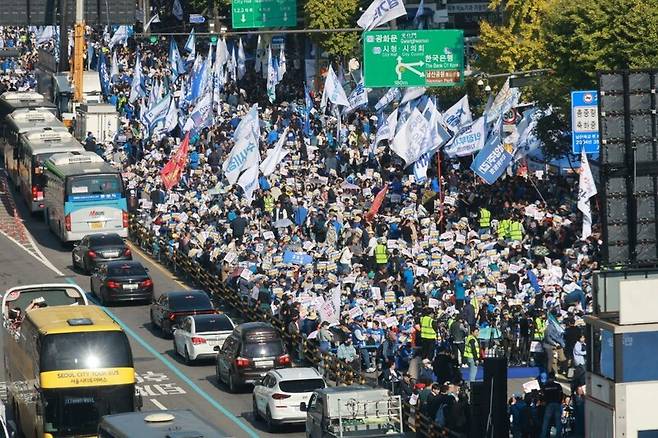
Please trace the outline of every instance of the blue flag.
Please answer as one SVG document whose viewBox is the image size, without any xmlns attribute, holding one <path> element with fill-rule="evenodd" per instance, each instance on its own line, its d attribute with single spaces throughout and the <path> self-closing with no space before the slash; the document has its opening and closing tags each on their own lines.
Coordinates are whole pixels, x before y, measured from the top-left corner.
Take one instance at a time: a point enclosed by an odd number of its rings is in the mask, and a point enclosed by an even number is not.
<svg viewBox="0 0 658 438">
<path fill-rule="evenodd" d="M 313 103 L 312 99 L 310 95 L 310 91 L 306 83 L 304 87 L 305 89 L 304 93 L 305 97 L 305 112 L 304 129 L 304 133 L 306 136 L 310 136 L 310 118 L 311 110 L 313 107 Z"/>
<path fill-rule="evenodd" d="M 169 56 L 169 60 L 170 68 L 172 72 L 172 76 L 174 81 L 182 74 L 185 72 L 185 67 L 184 62 L 179 52 L 178 45 L 173 37 L 170 41 Z"/>
<path fill-rule="evenodd" d="M 99 55 L 98 70 L 101 87 L 103 95 L 106 97 L 110 94 L 110 78 L 108 62 L 106 57 L 102 50 L 101 50 Z"/>
<path fill-rule="evenodd" d="M 471 165 L 471 169 L 488 184 L 494 184 L 506 169 L 508 165 L 512 162 L 513 156 L 513 147 L 502 143 L 499 131 L 494 130 L 485 144 L 483 148 L 478 154 Z"/>
<path fill-rule="evenodd" d="M 134 68 L 130 94 L 129 99 L 130 104 L 140 97 L 144 97 L 145 93 L 142 82 L 143 80 L 140 56 L 139 51 L 136 54 L 135 68 Z"/>
</svg>

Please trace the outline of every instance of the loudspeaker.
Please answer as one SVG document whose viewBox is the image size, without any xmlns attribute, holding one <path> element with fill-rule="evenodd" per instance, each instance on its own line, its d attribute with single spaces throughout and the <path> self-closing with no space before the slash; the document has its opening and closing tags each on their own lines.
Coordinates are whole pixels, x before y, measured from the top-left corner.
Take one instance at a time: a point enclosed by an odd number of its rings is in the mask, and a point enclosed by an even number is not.
<svg viewBox="0 0 658 438">
<path fill-rule="evenodd" d="M 484 402 L 485 409 L 484 424 L 485 437 L 490 438 L 509 438 L 509 417 L 507 413 L 507 362 L 506 358 L 493 357 L 484 359 L 484 374 L 485 392 L 486 396 Z"/>
<path fill-rule="evenodd" d="M 658 70 L 626 71 L 599 73 L 599 106 L 601 191 L 601 219 L 604 245 L 602 249 L 603 263 L 610 266 L 655 266 L 658 262 L 658 228 L 656 224 L 658 197 L 658 114 L 658 102 L 655 91 L 658 81 Z"/>
<path fill-rule="evenodd" d="M 483 418 L 486 418 L 488 411 L 485 414 L 484 407 L 484 400 L 489 398 L 486 393 L 485 382 L 471 382 L 470 391 L 470 398 L 469 429 L 468 438 L 480 438 L 484 437 L 486 422 L 483 422 Z"/>
</svg>

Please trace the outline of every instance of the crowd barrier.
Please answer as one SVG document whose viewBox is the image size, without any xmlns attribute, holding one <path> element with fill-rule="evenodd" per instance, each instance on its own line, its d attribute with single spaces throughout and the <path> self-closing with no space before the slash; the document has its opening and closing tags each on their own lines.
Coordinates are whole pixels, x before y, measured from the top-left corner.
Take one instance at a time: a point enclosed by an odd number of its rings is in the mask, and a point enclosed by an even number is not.
<svg viewBox="0 0 658 438">
<path fill-rule="evenodd" d="M 290 345 L 295 345 L 306 361 L 317 366 L 326 378 L 338 385 L 371 384 L 373 379 L 369 379 L 362 373 L 339 359 L 333 353 L 322 353 L 314 340 L 308 340 L 305 336 L 290 333 L 285 325 L 283 320 L 252 305 L 235 291 L 230 289 L 216 276 L 208 272 L 194 260 L 169 246 L 167 242 L 156 236 L 140 223 L 138 217 L 131 217 L 129 235 L 131 240 L 161 264 L 168 268 L 177 276 L 192 285 L 210 293 L 212 297 L 233 308 L 247 321 L 267 321 L 278 329 L 284 340 Z M 439 426 L 409 403 L 403 402 L 403 413 L 406 429 L 415 432 L 417 437 L 435 438 L 444 437 L 458 437 L 463 436 Z"/>
</svg>

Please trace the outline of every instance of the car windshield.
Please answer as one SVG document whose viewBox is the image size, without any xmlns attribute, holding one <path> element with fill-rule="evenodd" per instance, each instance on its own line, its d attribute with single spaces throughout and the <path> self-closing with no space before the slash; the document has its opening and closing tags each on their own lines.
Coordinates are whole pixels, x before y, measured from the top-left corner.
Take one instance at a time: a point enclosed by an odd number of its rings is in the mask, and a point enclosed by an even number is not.
<svg viewBox="0 0 658 438">
<path fill-rule="evenodd" d="M 172 295 L 169 297 L 170 309 L 181 311 L 194 310 L 205 310 L 212 309 L 212 304 L 206 293 L 195 293 L 191 294 Z"/>
<path fill-rule="evenodd" d="M 223 331 L 230 331 L 234 329 L 229 319 L 223 315 L 216 315 L 211 317 L 195 318 L 195 331 L 198 333 L 204 332 Z"/>
<path fill-rule="evenodd" d="M 108 274 L 111 276 L 123 277 L 124 276 L 145 276 L 146 272 L 143 266 L 135 264 L 116 264 L 108 267 Z"/>
<path fill-rule="evenodd" d="M 282 342 L 280 340 L 264 343 L 247 343 L 243 345 L 241 354 L 245 357 L 253 358 L 256 357 L 262 357 L 279 356 L 284 354 L 284 350 Z"/>
<path fill-rule="evenodd" d="M 279 381 L 279 386 L 282 391 L 288 393 L 302 393 L 311 392 L 317 389 L 325 388 L 325 382 L 321 379 L 316 379 L 287 380 Z"/>
</svg>

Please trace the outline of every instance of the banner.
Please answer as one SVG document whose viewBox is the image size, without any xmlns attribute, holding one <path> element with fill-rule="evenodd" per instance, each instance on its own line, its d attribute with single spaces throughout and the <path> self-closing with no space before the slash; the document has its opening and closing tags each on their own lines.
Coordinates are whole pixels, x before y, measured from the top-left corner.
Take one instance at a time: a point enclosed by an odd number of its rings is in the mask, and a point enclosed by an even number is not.
<svg viewBox="0 0 658 438">
<path fill-rule="evenodd" d="M 241 80 L 244 76 L 246 72 L 246 58 L 243 45 L 242 39 L 240 37 L 238 45 L 237 64 L 237 68 L 238 80 Z"/>
<path fill-rule="evenodd" d="M 445 153 L 451 157 L 461 157 L 469 155 L 482 149 L 485 143 L 486 134 L 485 117 L 481 117 L 469 126 L 462 128 L 462 130 L 453 137 L 452 141 L 448 144 L 444 150 Z"/>
<path fill-rule="evenodd" d="M 399 17 L 408 14 L 402 0 L 375 0 L 362 15 L 357 22 L 358 25 L 366 31 L 370 30 L 386 23 Z"/>
<path fill-rule="evenodd" d="M 185 137 L 178 149 L 161 171 L 161 176 L 162 182 L 166 190 L 168 191 L 178 183 L 182 174 L 185 170 L 188 162 L 189 138 L 189 132 Z"/>
<path fill-rule="evenodd" d="M 577 207 L 583 214 L 582 235 L 581 239 L 584 240 L 588 238 L 591 234 L 591 226 L 592 222 L 589 198 L 597 194 L 597 191 L 589 164 L 584 148 L 581 154 L 581 166 L 580 168 L 578 200 Z"/>
<path fill-rule="evenodd" d="M 307 253 L 299 252 L 294 252 L 289 250 L 285 250 L 283 257 L 283 263 L 288 264 L 304 265 L 308 265 L 313 263 L 313 257 Z"/>
<path fill-rule="evenodd" d="M 494 184 L 506 169 L 511 162 L 513 157 L 513 149 L 512 145 L 502 143 L 498 132 L 494 131 L 482 150 L 478 153 L 470 168 L 488 184 Z"/>
<path fill-rule="evenodd" d="M 98 70 L 102 93 L 106 98 L 110 92 L 110 76 L 107 58 L 101 49 L 98 65 Z"/>
</svg>

